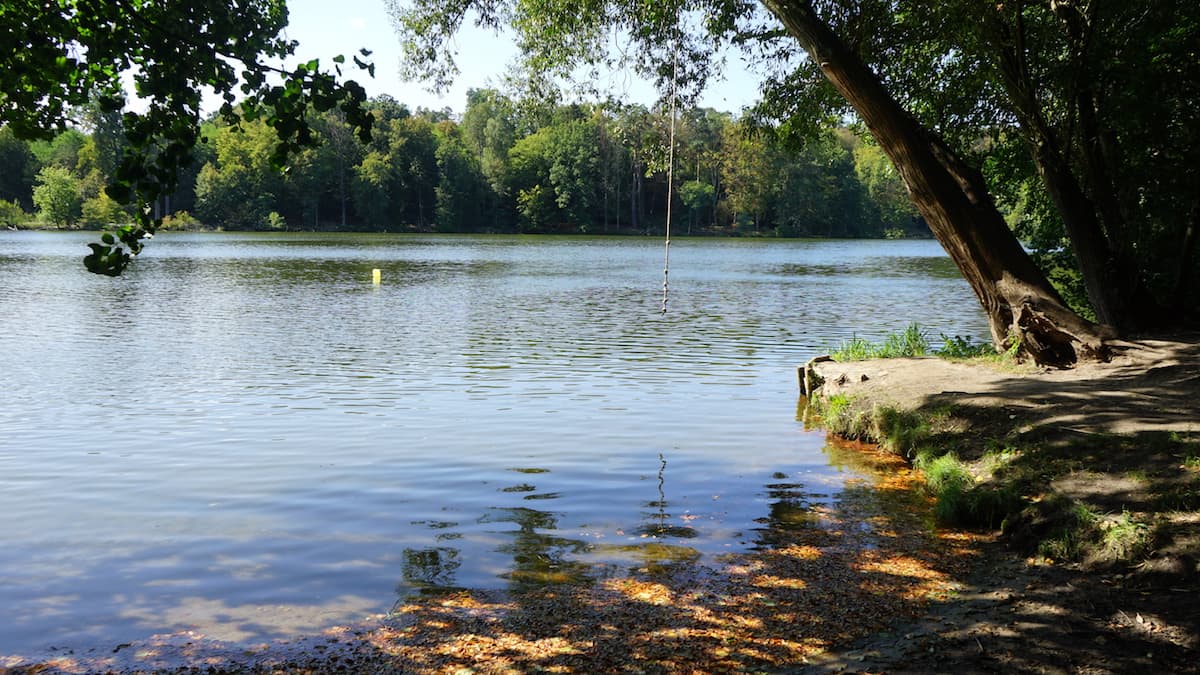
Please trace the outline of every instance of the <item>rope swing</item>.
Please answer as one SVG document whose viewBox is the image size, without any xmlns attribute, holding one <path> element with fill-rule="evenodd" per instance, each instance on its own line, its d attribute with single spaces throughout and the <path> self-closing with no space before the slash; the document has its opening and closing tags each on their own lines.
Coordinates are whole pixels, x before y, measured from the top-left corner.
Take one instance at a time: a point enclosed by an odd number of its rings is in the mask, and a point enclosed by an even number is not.
<svg viewBox="0 0 1200 675">
<path fill-rule="evenodd" d="M 669 295 L 669 279 L 672 207 L 674 152 L 675 148 L 677 85 L 677 69 L 678 53 L 677 48 L 673 54 L 672 77 L 672 86 L 670 108 L 670 118 L 667 178 L 665 239 L 664 246 L 664 266 L 663 275 L 661 313 L 666 315 Z"/>
</svg>

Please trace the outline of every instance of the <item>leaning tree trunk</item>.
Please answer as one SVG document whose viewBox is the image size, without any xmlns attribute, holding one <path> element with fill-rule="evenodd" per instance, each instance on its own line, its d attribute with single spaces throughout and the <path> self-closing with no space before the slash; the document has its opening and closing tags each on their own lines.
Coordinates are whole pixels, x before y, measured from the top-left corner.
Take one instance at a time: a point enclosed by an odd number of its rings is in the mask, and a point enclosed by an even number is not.
<svg viewBox="0 0 1200 675">
<path fill-rule="evenodd" d="M 808 0 L 762 0 L 799 42 L 837 90 L 849 101 L 899 172 L 915 205 L 973 290 L 987 314 L 994 344 L 1004 349 L 1017 339 L 1022 350 L 1037 362 L 1066 367 L 1081 359 L 1102 359 L 1108 357 L 1104 341 L 1113 335 L 1110 329 L 1087 321 L 1068 308 L 1016 239 L 995 206 L 980 173 L 967 165 L 931 132 L 915 121 L 886 90 L 875 73 L 862 62 L 818 15 Z"/>
</svg>

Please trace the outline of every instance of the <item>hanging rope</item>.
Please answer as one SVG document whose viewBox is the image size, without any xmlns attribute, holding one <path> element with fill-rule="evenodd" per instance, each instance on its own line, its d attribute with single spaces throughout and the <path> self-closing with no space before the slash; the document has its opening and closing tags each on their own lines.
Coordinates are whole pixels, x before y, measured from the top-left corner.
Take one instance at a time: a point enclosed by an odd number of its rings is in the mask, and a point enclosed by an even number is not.
<svg viewBox="0 0 1200 675">
<path fill-rule="evenodd" d="M 678 53 L 676 49 L 673 56 L 672 85 L 670 111 L 669 147 L 668 152 L 666 222 L 665 231 L 664 254 L 663 291 L 661 307 L 661 312 L 664 316 L 667 311 L 669 289 L 670 243 L 672 210 L 673 174 L 675 143 L 677 90 L 677 65 Z"/>
</svg>

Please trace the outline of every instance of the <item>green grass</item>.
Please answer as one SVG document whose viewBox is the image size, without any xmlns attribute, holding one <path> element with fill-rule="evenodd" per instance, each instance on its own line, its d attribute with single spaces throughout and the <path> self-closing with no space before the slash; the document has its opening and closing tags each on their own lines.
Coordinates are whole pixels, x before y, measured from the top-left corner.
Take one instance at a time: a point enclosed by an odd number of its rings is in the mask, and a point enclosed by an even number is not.
<svg viewBox="0 0 1200 675">
<path fill-rule="evenodd" d="M 1101 516 L 1087 505 L 1078 503 L 1063 497 L 1049 499 L 1041 508 L 1050 515 L 1055 526 L 1048 536 L 1044 537 L 1038 546 L 1038 554 L 1052 560 L 1074 560 L 1080 558 L 1085 550 L 1089 541 L 1094 538 Z"/>
<path fill-rule="evenodd" d="M 1150 479 L 1146 471 L 1139 469 L 1125 471 L 1125 477 L 1129 480 L 1138 483 L 1148 483 Z"/>
<path fill-rule="evenodd" d="M 902 331 L 889 334 L 880 342 L 872 342 L 858 336 L 854 336 L 829 349 L 830 355 L 837 362 L 848 362 L 884 358 L 908 358 L 932 354 L 948 360 L 967 360 L 984 361 L 1002 365 L 1018 364 L 1019 343 L 1013 339 L 1013 347 L 1004 352 L 997 352 L 990 342 L 975 342 L 969 338 L 940 334 L 942 344 L 937 350 L 933 350 L 925 330 L 916 322 L 910 324 Z"/>
<path fill-rule="evenodd" d="M 844 395 L 833 395 L 824 400 L 824 407 L 822 414 L 828 419 L 841 417 L 848 409 L 851 401 L 850 398 Z"/>
<path fill-rule="evenodd" d="M 973 509 L 970 494 L 976 482 L 975 478 L 953 452 L 935 457 L 932 453 L 923 453 L 918 455 L 915 465 L 925 476 L 926 487 L 935 497 L 935 514 L 939 521 L 946 523 L 962 523 L 969 520 Z"/>
<path fill-rule="evenodd" d="M 1084 560 L 1090 564 L 1102 565 L 1137 560 L 1152 547 L 1153 531 L 1147 524 L 1138 520 L 1126 509 L 1118 516 L 1108 516 L 1098 513 L 1091 506 L 1059 497 L 1053 508 L 1061 509 L 1061 513 L 1054 521 L 1056 525 L 1052 532 L 1039 543 L 1038 553 L 1052 560 Z"/>
<path fill-rule="evenodd" d="M 1151 546 L 1152 531 L 1148 525 L 1138 521 L 1126 510 L 1118 517 L 1104 520 L 1101 525 L 1101 537 L 1093 556 L 1103 561 L 1129 560 L 1138 558 Z"/>
<path fill-rule="evenodd" d="M 943 345 L 935 352 L 937 356 L 948 359 L 970 359 L 991 356 L 996 353 L 990 342 L 984 342 L 976 343 L 967 338 L 956 335 L 952 337 L 941 334 Z"/>
<path fill-rule="evenodd" d="M 942 346 L 933 353 L 939 357 L 947 360 L 958 361 L 984 362 L 1000 367 L 1004 370 L 1013 369 L 1020 369 L 1022 362 L 1020 355 L 1020 340 L 1009 339 L 1010 347 L 1005 351 L 999 353 L 989 341 L 975 342 L 970 339 L 959 336 L 948 336 L 941 333 Z"/>
<path fill-rule="evenodd" d="M 1193 511 L 1200 510 L 1200 484 L 1192 483 L 1178 484 L 1154 496 L 1154 507 L 1164 511 Z"/>
<path fill-rule="evenodd" d="M 841 362 L 855 361 L 878 358 L 905 358 L 925 355 L 929 353 L 929 342 L 919 324 L 911 323 L 903 332 L 888 334 L 881 343 L 873 343 L 856 336 L 842 343 L 838 348 L 831 350 L 831 355 L 834 360 Z"/>
</svg>

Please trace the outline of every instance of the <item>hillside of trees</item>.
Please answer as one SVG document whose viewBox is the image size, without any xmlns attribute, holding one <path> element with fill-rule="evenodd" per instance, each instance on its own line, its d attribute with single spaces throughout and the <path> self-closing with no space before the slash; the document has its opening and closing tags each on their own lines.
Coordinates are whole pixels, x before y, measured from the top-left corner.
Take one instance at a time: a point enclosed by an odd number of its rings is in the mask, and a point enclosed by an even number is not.
<svg viewBox="0 0 1200 675">
<path fill-rule="evenodd" d="M 371 141 L 363 144 L 336 110 L 313 114 L 309 121 L 321 143 L 298 153 L 284 173 L 271 168 L 276 134 L 261 117 L 232 127 L 216 116 L 202 125 L 202 138 L 177 190 L 154 206 L 166 227 L 370 231 L 634 234 L 661 233 L 665 226 L 669 117 L 663 112 L 629 104 L 539 105 L 514 100 L 494 90 L 472 90 L 462 116 L 443 111 L 415 110 L 385 95 L 368 102 L 374 125 Z M 791 147 L 768 129 L 752 128 L 746 120 L 710 109 L 691 108 L 677 117 L 672 230 L 688 234 L 836 237 L 928 236 L 928 230 L 910 203 L 898 175 L 879 148 L 846 129 L 833 130 L 801 148 Z M 125 147 L 121 115 L 96 106 L 79 111 L 80 124 L 49 140 L 26 142 L 0 127 L 0 224 L 10 227 L 101 227 L 129 220 L 122 206 L 103 193 Z"/>
</svg>

